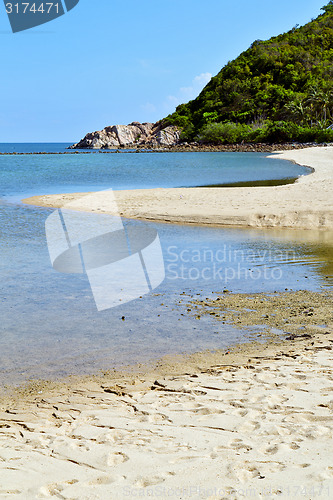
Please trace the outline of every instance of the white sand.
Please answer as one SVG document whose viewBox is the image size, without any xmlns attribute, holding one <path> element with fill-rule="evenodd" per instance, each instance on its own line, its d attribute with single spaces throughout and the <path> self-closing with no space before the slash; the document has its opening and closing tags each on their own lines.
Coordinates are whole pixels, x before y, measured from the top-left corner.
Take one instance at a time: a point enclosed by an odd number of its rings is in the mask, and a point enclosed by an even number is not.
<svg viewBox="0 0 333 500">
<path fill-rule="evenodd" d="M 299 340 L 273 349 L 266 347 L 249 352 L 240 364 L 233 354 L 220 356 L 220 363 L 207 369 L 198 361 L 195 369 L 184 374 L 155 378 L 139 377 L 114 383 L 88 382 L 74 385 L 70 388 L 42 394 L 8 404 L 0 414 L 0 498 L 25 500 L 41 498 L 76 499 L 119 499 L 130 498 L 215 499 L 267 498 L 296 499 L 333 498 L 333 358 L 332 333 L 316 339 L 314 346 Z"/>
<path fill-rule="evenodd" d="M 272 156 L 272 158 L 286 159 L 315 169 L 314 173 L 300 178 L 295 184 L 273 187 L 213 188 L 159 189 L 115 191 L 116 198 L 120 214 L 125 217 L 176 223 L 231 225 L 262 227 L 287 227 L 311 229 L 333 229 L 333 205 L 332 201 L 333 185 L 333 147 L 315 147 L 307 149 L 283 152 Z M 86 193 L 77 193 L 32 197 L 23 202 L 42 206 L 61 207 L 88 194 Z M 99 208 L 91 204 L 91 197 L 82 200 L 81 210 L 95 211 Z M 102 205 L 99 211 L 104 212 Z"/>
</svg>

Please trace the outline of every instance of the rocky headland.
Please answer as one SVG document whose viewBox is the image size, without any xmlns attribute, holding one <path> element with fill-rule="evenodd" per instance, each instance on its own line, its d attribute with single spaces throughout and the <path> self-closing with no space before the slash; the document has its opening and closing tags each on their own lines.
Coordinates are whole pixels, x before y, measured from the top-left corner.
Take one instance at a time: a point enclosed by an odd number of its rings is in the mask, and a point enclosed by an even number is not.
<svg viewBox="0 0 333 500">
<path fill-rule="evenodd" d="M 113 150 L 110 152 L 119 152 L 122 150 L 136 150 L 136 152 L 204 152 L 272 152 L 299 149 L 303 149 L 309 147 L 315 147 L 319 144 L 311 142 L 307 143 L 293 142 L 276 144 L 260 143 L 214 144 L 204 144 L 197 142 L 185 142 L 180 139 L 181 129 L 176 126 L 167 126 L 163 128 L 162 121 L 155 123 L 145 123 L 133 122 L 128 125 L 119 125 L 107 126 L 103 130 L 87 133 L 83 139 L 76 143 L 68 147 L 68 149 L 75 150 L 79 149 L 104 150 Z M 329 144 L 321 144 L 326 146 Z"/>
<path fill-rule="evenodd" d="M 143 147 L 147 146 L 151 147 L 170 146 L 174 146 L 178 144 L 180 140 L 180 129 L 175 126 L 171 126 L 163 127 L 162 122 L 152 123 L 145 123 L 133 122 L 128 125 L 119 125 L 107 126 L 102 130 L 89 133 L 80 141 L 76 144 L 72 145 L 69 149 L 113 149 L 121 147 Z"/>
<path fill-rule="evenodd" d="M 145 123 L 133 122 L 128 125 L 114 125 L 105 127 L 102 131 L 88 132 L 82 140 L 68 147 L 68 149 L 103 150 L 113 152 L 119 152 L 122 150 L 136 150 L 136 152 L 197 152 L 258 152 L 272 152 L 307 148 L 320 145 L 312 142 L 306 143 L 299 142 L 267 143 L 249 143 L 243 142 L 235 144 L 214 144 L 195 142 L 186 142 L 181 139 L 181 128 L 172 125 L 166 126 L 161 121 L 154 123 Z M 319 144 L 327 147 L 328 144 Z"/>
</svg>

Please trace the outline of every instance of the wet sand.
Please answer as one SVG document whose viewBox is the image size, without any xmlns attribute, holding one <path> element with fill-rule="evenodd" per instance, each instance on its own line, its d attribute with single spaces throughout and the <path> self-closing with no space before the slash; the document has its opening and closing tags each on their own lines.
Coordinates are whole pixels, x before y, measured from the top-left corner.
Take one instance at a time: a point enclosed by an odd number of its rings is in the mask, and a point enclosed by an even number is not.
<svg viewBox="0 0 333 500">
<path fill-rule="evenodd" d="M 316 147 L 274 154 L 271 158 L 286 159 L 314 169 L 312 174 L 301 177 L 296 183 L 279 186 L 216 188 L 212 187 L 200 188 L 154 189 L 118 191 L 114 192 L 120 214 L 124 217 L 152 221 L 188 224 L 209 224 L 225 226 L 266 227 L 286 227 L 308 229 L 333 229 L 333 207 L 332 203 L 333 183 L 333 146 L 328 147 Z M 29 204 L 58 208 L 77 201 L 77 209 L 86 211 L 110 213 L 104 206 L 99 195 L 97 203 L 92 195 L 87 196 L 88 192 L 42 196 L 36 196 L 22 201 Z M 109 195 L 105 191 L 105 206 Z"/>
<path fill-rule="evenodd" d="M 98 376 L 55 383 L 34 382 L 2 400 L 0 418 L 0 498 L 54 498 L 83 499 L 141 497 L 216 499 L 262 498 L 269 495 L 280 498 L 330 498 L 333 490 L 333 475 L 331 441 L 333 434 L 333 337 L 332 292 L 303 292 L 242 296 L 225 293 L 214 300 L 196 303 L 189 299 L 188 314 L 217 314 L 216 321 L 227 321 L 245 328 L 252 325 L 252 341 L 225 351 L 200 353 L 186 357 L 166 358 L 153 365 L 133 368 L 132 372 L 108 373 Z M 275 328 L 282 328 L 285 333 L 277 335 Z"/>
</svg>

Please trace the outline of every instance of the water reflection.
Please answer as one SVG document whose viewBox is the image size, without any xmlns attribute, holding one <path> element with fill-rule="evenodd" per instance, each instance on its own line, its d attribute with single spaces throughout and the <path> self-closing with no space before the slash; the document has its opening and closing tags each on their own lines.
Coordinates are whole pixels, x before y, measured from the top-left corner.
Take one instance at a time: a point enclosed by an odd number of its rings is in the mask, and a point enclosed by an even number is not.
<svg viewBox="0 0 333 500">
<path fill-rule="evenodd" d="M 298 256 L 297 263 L 299 265 L 311 266 L 318 274 L 324 286 L 333 286 L 333 231 L 314 230 L 280 229 L 266 229 L 267 236 L 272 238 L 276 242 L 280 242 L 283 244 L 288 244 Z"/>
<path fill-rule="evenodd" d="M 87 373 L 159 357 L 166 354 L 221 348 L 243 339 L 243 333 L 227 325 L 218 324 L 210 317 L 198 319 L 187 310 L 188 297 L 210 296 L 226 288 L 234 292 L 254 292 L 304 288 L 314 290 L 332 285 L 332 234 L 318 231 L 225 229 L 157 224 L 151 225 L 158 230 L 165 262 L 166 277 L 163 283 L 152 293 L 126 304 L 98 313 L 87 278 L 82 275 L 67 275 L 56 272 L 51 265 L 46 244 L 44 224 L 51 210 L 1 204 L 0 209 L 0 276 L 1 280 L 0 291 L 0 383 L 23 381 L 30 377 L 53 377 L 75 373 Z M 141 224 L 133 221 L 123 221 L 128 226 Z"/>
</svg>

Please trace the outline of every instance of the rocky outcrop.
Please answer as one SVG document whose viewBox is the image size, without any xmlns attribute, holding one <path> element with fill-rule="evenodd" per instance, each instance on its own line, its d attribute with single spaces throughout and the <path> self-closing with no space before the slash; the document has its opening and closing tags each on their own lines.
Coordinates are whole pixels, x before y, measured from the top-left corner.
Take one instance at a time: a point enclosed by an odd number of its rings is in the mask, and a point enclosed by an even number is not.
<svg viewBox="0 0 333 500">
<path fill-rule="evenodd" d="M 174 126 L 169 126 L 156 133 L 155 140 L 158 145 L 162 145 L 173 146 L 179 143 L 180 141 L 180 130 L 178 127 Z"/>
<path fill-rule="evenodd" d="M 158 121 L 156 124 L 150 123 L 145 123 L 133 122 L 128 125 L 121 125 L 107 126 L 101 131 L 89 133 L 80 141 L 76 144 L 70 146 L 70 149 L 112 149 L 120 147 L 127 147 L 150 146 L 154 147 L 163 146 L 174 146 L 178 144 L 180 140 L 180 129 L 175 126 L 168 126 L 163 128 L 162 124 Z"/>
</svg>

